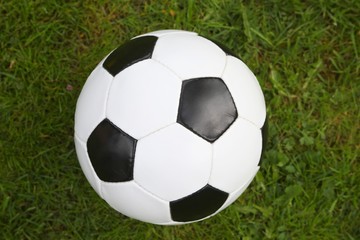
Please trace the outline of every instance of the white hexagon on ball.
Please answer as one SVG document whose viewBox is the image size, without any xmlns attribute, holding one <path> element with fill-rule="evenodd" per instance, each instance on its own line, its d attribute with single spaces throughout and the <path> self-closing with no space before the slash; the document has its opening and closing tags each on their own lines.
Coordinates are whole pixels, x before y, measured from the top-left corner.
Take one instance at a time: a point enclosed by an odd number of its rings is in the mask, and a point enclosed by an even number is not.
<svg viewBox="0 0 360 240">
<path fill-rule="evenodd" d="M 75 131 L 77 135 L 82 141 L 86 141 L 92 131 L 101 120 L 105 118 L 106 103 L 107 101 L 109 88 L 110 88 L 113 78 L 102 66 L 103 60 L 97 66 L 92 72 L 88 78 L 78 99 L 77 104 L 75 118 Z"/>
<path fill-rule="evenodd" d="M 260 129 L 252 123 L 239 117 L 232 126 L 223 135 L 220 139 L 213 144 L 213 164 L 212 171 L 209 182 L 212 185 L 224 191 L 231 193 L 244 183 L 248 181 L 252 176 L 254 167 L 257 169 L 262 149 L 262 138 Z"/>
<path fill-rule="evenodd" d="M 211 167 L 212 149 L 211 144 L 207 142 L 179 124 L 175 123 L 148 136 L 138 141 L 135 159 L 134 174 L 134 180 L 141 186 L 150 192 L 164 200 L 171 201 L 184 197 L 198 190 L 207 184 L 210 175 Z"/>
<path fill-rule="evenodd" d="M 181 82 L 177 76 L 157 62 L 150 59 L 142 61 L 127 68 L 116 75 L 108 95 L 106 116 L 116 125 L 121 127 L 121 129 L 134 138 L 139 139 L 161 128 L 171 124 L 176 121 L 178 105 L 181 87 Z"/>
<path fill-rule="evenodd" d="M 162 224 L 171 221 L 168 202 L 162 200 L 150 193 L 145 190 L 133 181 L 129 181 L 131 182 L 115 183 L 101 182 L 101 188 L 102 194 L 107 203 L 112 207 L 118 211 L 121 212 L 129 217 L 152 223 Z"/>
<path fill-rule="evenodd" d="M 252 122 L 260 128 L 264 125 L 265 120 L 266 116 L 266 109 L 264 97 L 260 86 L 255 76 L 249 68 L 239 59 L 232 56 L 227 56 L 227 63 L 223 73 L 222 78 L 227 85 L 234 99 L 237 109 L 239 116 L 248 120 Z"/>
<path fill-rule="evenodd" d="M 173 71 L 181 78 L 184 80 L 192 78 L 205 77 L 211 76 L 212 77 L 220 77 L 225 66 L 226 58 L 225 54 L 216 44 L 205 38 L 196 35 L 179 32 L 160 36 L 154 49 L 152 58 L 155 60 L 160 62 Z"/>
</svg>

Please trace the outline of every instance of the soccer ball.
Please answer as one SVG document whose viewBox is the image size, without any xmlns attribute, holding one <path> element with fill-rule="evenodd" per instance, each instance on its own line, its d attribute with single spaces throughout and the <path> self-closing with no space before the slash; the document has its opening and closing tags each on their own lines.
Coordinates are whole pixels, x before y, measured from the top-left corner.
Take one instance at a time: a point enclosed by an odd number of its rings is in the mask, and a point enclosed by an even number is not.
<svg viewBox="0 0 360 240">
<path fill-rule="evenodd" d="M 138 36 L 113 51 L 100 62 L 87 79 L 77 102 L 75 117 L 75 143 L 77 155 L 82 169 L 87 179 L 96 192 L 112 207 L 126 216 L 150 223 L 165 225 L 183 224 L 202 220 L 218 213 L 237 199 L 249 185 L 259 169 L 259 164 L 263 148 L 266 114 L 264 97 L 258 82 L 253 74 L 245 64 L 224 47 L 193 32 L 174 30 L 162 30 Z"/>
</svg>

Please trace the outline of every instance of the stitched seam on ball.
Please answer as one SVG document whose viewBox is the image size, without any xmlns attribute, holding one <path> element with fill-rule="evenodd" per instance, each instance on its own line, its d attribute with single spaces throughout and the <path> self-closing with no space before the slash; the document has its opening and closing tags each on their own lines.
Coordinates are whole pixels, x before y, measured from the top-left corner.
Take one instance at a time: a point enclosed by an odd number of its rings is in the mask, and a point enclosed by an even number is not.
<svg viewBox="0 0 360 240">
<path fill-rule="evenodd" d="M 258 128 L 261 129 L 263 127 L 264 123 L 263 124 L 260 128 L 256 123 L 252 122 L 252 121 L 240 116 L 237 110 L 237 108 L 236 104 L 232 95 L 232 93 L 230 89 L 227 85 L 223 77 L 223 76 L 225 72 L 226 67 L 228 63 L 228 58 L 230 57 L 235 58 L 241 61 L 243 61 L 237 57 L 229 55 L 226 55 L 226 63 L 222 73 L 221 78 L 224 82 L 228 90 L 229 91 L 233 102 L 236 110 L 237 112 L 237 118 L 241 118 L 249 122 L 254 125 Z M 245 66 L 247 67 L 246 64 Z M 264 121 L 265 123 L 265 120 Z"/>
<path fill-rule="evenodd" d="M 149 136 L 162 130 L 166 128 L 171 126 L 172 125 L 177 123 L 178 122 L 173 122 L 165 126 L 158 128 L 158 129 L 151 132 L 147 134 L 146 135 L 136 139 L 138 140 L 138 141 Z"/>
<path fill-rule="evenodd" d="M 210 183 L 210 179 L 213 171 L 214 155 L 214 143 L 211 143 L 211 162 L 210 171 L 207 183 L 211 185 Z"/>
<path fill-rule="evenodd" d="M 78 140 L 82 143 L 86 144 L 86 141 L 85 141 L 80 137 L 76 131 L 74 131 L 74 137 L 78 138 Z"/>
<path fill-rule="evenodd" d="M 86 151 L 86 154 L 88 159 L 90 163 L 89 164 L 92 170 L 93 174 L 97 179 L 95 179 L 99 184 L 98 183 L 99 189 L 99 193 L 101 198 L 103 198 L 102 188 L 101 183 L 101 179 L 99 179 L 91 163 L 89 155 L 88 154 L 86 141 L 85 143 L 81 138 L 80 139 L 76 133 L 75 132 L 75 137 L 77 137 L 79 141 L 79 142 Z"/>
<path fill-rule="evenodd" d="M 177 74 L 174 70 L 162 62 L 155 58 L 152 58 L 150 59 L 159 64 L 168 70 L 172 73 L 178 78 L 181 83 L 183 78 Z"/>
<path fill-rule="evenodd" d="M 108 106 L 109 96 L 110 90 L 112 87 L 115 81 L 114 82 L 115 76 L 113 76 L 111 80 L 111 84 L 110 82 L 108 89 L 107 87 L 106 98 L 104 105 L 104 114 L 105 118 L 109 119 L 108 118 Z"/>
<path fill-rule="evenodd" d="M 240 118 L 255 126 L 256 128 L 260 129 L 262 128 L 257 125 L 257 124 L 250 120 L 246 118 L 239 115 L 238 114 L 238 118 Z"/>
<path fill-rule="evenodd" d="M 133 178 L 134 183 L 138 185 L 141 189 L 153 197 L 154 197 L 158 199 L 167 203 L 171 202 L 168 200 L 166 200 L 152 192 L 147 189 L 143 186 L 137 181 L 134 179 Z"/>
<path fill-rule="evenodd" d="M 228 56 L 224 51 L 225 55 L 225 61 L 224 68 L 223 66 L 222 72 L 220 76 L 220 77 L 223 81 L 223 77 L 226 67 L 227 67 L 228 57 Z M 225 84 L 226 86 L 226 83 Z"/>
</svg>

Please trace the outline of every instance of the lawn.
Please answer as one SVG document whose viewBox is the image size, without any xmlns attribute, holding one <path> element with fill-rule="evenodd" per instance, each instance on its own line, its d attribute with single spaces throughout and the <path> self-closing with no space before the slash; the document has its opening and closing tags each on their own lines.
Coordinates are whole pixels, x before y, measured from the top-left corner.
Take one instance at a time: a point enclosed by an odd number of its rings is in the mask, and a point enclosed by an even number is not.
<svg viewBox="0 0 360 240">
<path fill-rule="evenodd" d="M 0 239 L 217 239 L 360 239 L 360 172 L 359 167 L 360 89 L 360 0 L 301 1 L 238 1 L 216 0 L 202 1 L 146 0 L 102 1 L 11 0 L 1 2 L 0 7 L 0 227 Z M 165 227 L 140 222 L 126 217 L 111 209 L 92 189 L 81 171 L 74 148 L 73 133 L 75 104 L 86 78 L 99 61 L 110 51 L 130 38 L 145 32 L 169 28 L 193 31 L 221 42 L 240 56 L 256 75 L 263 89 L 267 105 L 269 128 L 267 149 L 259 173 L 244 194 L 226 210 L 207 220 L 193 224 Z"/>
</svg>

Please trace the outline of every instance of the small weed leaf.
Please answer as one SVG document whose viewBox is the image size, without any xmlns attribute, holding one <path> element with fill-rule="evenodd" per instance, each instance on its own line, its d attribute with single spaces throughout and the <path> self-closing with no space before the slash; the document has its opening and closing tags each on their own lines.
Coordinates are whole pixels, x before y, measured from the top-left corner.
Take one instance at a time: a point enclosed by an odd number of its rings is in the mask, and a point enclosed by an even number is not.
<svg viewBox="0 0 360 240">
<path fill-rule="evenodd" d="M 296 170 L 294 166 L 293 165 L 289 165 L 285 167 L 285 170 L 290 173 L 295 173 Z"/>
<path fill-rule="evenodd" d="M 302 145 L 309 146 L 314 144 L 314 138 L 309 136 L 306 134 L 304 136 L 300 138 L 300 144 Z"/>
</svg>

